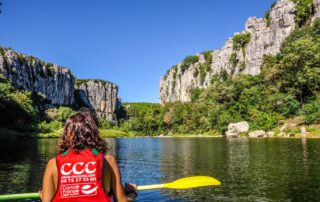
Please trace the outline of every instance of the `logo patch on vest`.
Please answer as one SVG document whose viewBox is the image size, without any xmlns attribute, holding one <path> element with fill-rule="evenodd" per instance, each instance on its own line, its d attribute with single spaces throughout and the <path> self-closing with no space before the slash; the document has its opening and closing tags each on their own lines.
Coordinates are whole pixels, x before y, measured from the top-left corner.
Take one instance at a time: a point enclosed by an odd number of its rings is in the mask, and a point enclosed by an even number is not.
<svg viewBox="0 0 320 202">
<path fill-rule="evenodd" d="M 81 183 L 77 184 L 68 184 L 62 185 L 60 186 L 61 194 L 61 198 L 77 197 L 86 196 L 93 196 L 97 195 L 97 191 L 98 187 L 96 184 L 97 183 Z"/>
</svg>

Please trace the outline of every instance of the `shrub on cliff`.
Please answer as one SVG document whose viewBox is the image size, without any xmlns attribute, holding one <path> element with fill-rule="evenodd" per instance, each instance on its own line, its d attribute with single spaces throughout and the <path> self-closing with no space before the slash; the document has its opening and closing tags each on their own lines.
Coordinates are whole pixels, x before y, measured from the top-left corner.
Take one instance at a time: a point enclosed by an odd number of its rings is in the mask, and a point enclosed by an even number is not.
<svg viewBox="0 0 320 202">
<path fill-rule="evenodd" d="M 199 60 L 199 56 L 197 55 L 193 55 L 195 56 L 189 56 L 185 57 L 185 58 L 181 64 L 180 67 L 182 74 L 192 65 L 198 62 Z"/>
<path fill-rule="evenodd" d="M 292 0 L 296 5 L 295 7 L 296 11 L 295 15 L 296 14 L 295 18 L 296 24 L 300 27 L 306 24 L 310 17 L 313 13 L 314 8 L 313 1 L 314 0 Z"/>
<path fill-rule="evenodd" d="M 250 42 L 251 38 L 251 34 L 247 32 L 243 32 L 245 33 L 236 34 L 233 38 L 233 54 L 230 55 L 229 62 L 231 63 L 232 67 L 231 72 L 231 76 L 232 76 L 235 70 L 236 64 L 237 64 L 235 58 L 236 60 L 234 53 L 235 55 L 235 51 L 237 51 L 241 49 L 243 60 L 242 58 L 242 62 L 240 66 L 240 71 L 243 71 L 246 67 L 246 54 L 245 49 L 246 45 Z"/>
<path fill-rule="evenodd" d="M 244 49 L 246 45 L 250 42 L 251 36 L 251 34 L 246 32 L 247 33 L 243 33 L 237 34 L 235 35 L 232 40 L 233 40 L 233 49 L 235 50 Z"/>
<path fill-rule="evenodd" d="M 212 55 L 213 51 L 206 51 L 202 53 L 205 60 L 205 63 L 211 64 L 212 62 L 213 56 Z"/>
<path fill-rule="evenodd" d="M 270 10 L 267 10 L 265 13 L 265 17 L 264 15 L 265 18 L 267 27 L 269 27 L 271 22 L 270 15 Z"/>
</svg>

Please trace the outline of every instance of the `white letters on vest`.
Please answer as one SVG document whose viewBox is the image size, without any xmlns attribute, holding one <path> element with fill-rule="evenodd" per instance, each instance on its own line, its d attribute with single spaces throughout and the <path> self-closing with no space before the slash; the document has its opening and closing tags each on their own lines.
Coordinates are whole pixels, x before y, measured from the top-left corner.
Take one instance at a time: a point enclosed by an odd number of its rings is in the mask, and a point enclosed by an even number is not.
<svg viewBox="0 0 320 202">
<path fill-rule="evenodd" d="M 89 166 L 92 165 L 92 166 L 96 164 L 96 162 L 88 162 L 83 168 L 84 162 L 77 162 L 79 163 L 75 163 L 72 167 L 72 164 L 70 163 L 66 163 L 61 166 L 61 174 L 64 175 L 70 175 L 72 173 L 76 175 L 80 175 L 81 174 L 85 171 L 87 174 L 91 174 L 95 172 L 96 170 L 96 168 L 95 168 L 91 170 L 90 171 Z M 65 169 L 68 170 L 70 171 L 65 171 Z"/>
<path fill-rule="evenodd" d="M 92 164 L 93 165 L 97 162 L 88 162 L 85 167 L 85 169 L 86 173 L 91 174 L 95 172 L 96 170 L 96 168 L 92 169 L 94 170 L 89 170 L 89 164 Z"/>
</svg>

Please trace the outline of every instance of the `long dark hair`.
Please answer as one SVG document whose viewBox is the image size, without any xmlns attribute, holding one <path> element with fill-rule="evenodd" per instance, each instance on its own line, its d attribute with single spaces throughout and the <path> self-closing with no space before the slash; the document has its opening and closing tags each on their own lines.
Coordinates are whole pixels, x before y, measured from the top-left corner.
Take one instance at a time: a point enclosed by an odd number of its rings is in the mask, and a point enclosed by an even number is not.
<svg viewBox="0 0 320 202">
<path fill-rule="evenodd" d="M 63 153 L 65 150 L 70 149 L 76 152 L 83 150 L 87 148 L 93 148 L 97 149 L 100 153 L 106 154 L 107 150 L 108 150 L 106 142 L 101 138 L 97 125 L 97 120 L 92 112 L 87 109 L 80 109 L 82 110 L 69 118 L 68 118 L 65 124 L 63 134 L 60 140 L 58 147 L 59 153 Z"/>
</svg>

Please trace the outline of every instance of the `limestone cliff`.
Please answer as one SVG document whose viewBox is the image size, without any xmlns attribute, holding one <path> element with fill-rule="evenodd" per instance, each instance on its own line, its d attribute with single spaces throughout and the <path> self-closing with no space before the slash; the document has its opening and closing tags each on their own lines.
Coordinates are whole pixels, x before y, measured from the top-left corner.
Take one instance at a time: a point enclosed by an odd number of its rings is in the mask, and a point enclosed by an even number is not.
<svg viewBox="0 0 320 202">
<path fill-rule="evenodd" d="M 42 61 L 34 57 L 25 55 L 14 51 L 12 49 L 4 48 L 0 48 L 0 74 L 6 79 L 10 80 L 15 87 L 21 89 L 41 93 L 50 101 L 52 105 L 59 106 L 63 105 L 68 106 L 73 106 L 80 105 L 74 101 L 76 101 L 75 94 L 78 102 L 80 100 L 84 106 L 94 109 L 97 115 L 111 121 L 116 119 L 115 111 L 122 106 L 118 98 L 118 87 L 113 83 L 101 80 L 77 80 L 76 84 L 75 76 L 71 73 L 69 69 L 53 64 Z"/>
<path fill-rule="evenodd" d="M 206 88 L 209 84 L 214 75 L 224 75 L 231 76 L 242 73 L 255 75 L 260 73 L 260 67 L 263 61 L 263 56 L 271 54 L 274 55 L 278 53 L 282 43 L 292 32 L 295 28 L 295 4 L 289 0 L 278 0 L 272 7 L 268 15 L 268 19 L 262 18 L 250 17 L 245 24 L 245 30 L 234 35 L 244 35 L 248 34 L 250 38 L 248 42 L 243 49 L 235 49 L 235 46 L 233 37 L 229 38 L 222 49 L 204 53 L 197 55 L 197 61 L 190 63 L 182 62 L 167 71 L 167 74 L 160 79 L 160 95 L 161 103 L 179 101 L 186 102 L 190 101 L 190 94 L 193 88 Z M 320 0 L 314 0 L 314 6 L 315 10 L 314 17 L 320 16 Z"/>
<path fill-rule="evenodd" d="M 94 109 L 98 116 L 105 118 L 107 120 L 111 121 L 116 119 L 115 114 L 117 109 L 119 109 L 121 105 L 118 96 L 118 89 L 117 85 L 113 84 L 113 83 L 101 80 L 76 80 L 77 88 L 77 98 L 87 107 Z"/>
<path fill-rule="evenodd" d="M 72 105 L 74 102 L 74 84 L 75 78 L 69 69 L 61 67 L 57 65 L 45 62 L 42 61 L 34 57 L 25 55 L 6 48 L 0 48 L 0 74 L 2 74 L 5 79 L 9 79 L 13 84 L 17 88 L 23 89 L 35 92 L 41 93 L 54 105 Z"/>
</svg>

